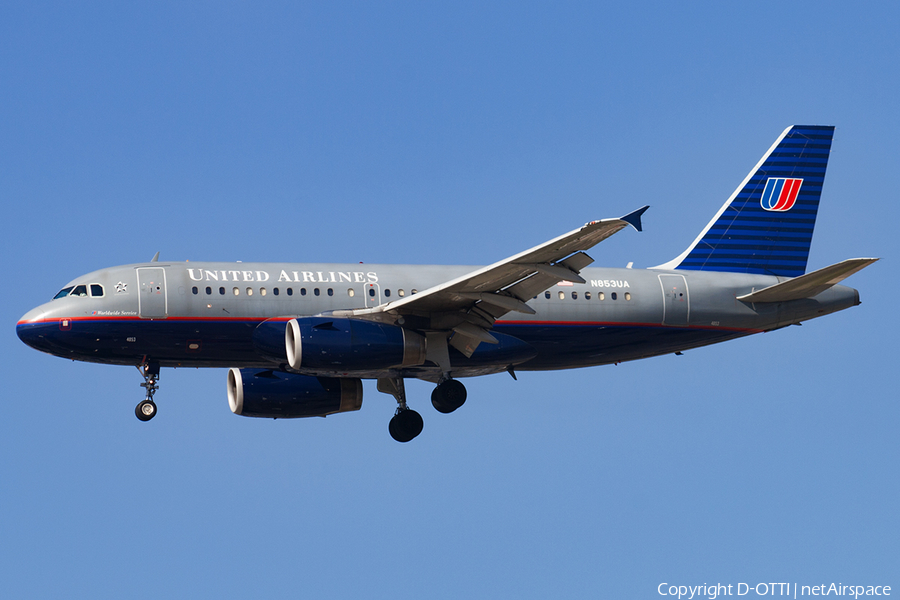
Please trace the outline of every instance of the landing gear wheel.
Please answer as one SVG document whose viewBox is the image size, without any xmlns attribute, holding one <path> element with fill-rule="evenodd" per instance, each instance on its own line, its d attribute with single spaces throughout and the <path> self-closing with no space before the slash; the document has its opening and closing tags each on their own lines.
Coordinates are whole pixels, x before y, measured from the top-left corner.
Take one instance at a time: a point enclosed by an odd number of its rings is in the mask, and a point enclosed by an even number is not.
<svg viewBox="0 0 900 600">
<path fill-rule="evenodd" d="M 392 438 L 401 443 L 409 442 L 421 433 L 424 424 L 421 415 L 416 411 L 409 409 L 399 410 L 389 422 L 389 431 Z"/>
<path fill-rule="evenodd" d="M 153 396 L 159 387 L 158 382 L 160 370 L 160 364 L 146 361 L 137 367 L 145 382 L 139 385 L 147 390 L 145 399 L 138 404 L 135 409 L 135 414 L 138 419 L 142 421 L 148 421 L 154 417 L 157 412 L 157 408 L 153 400 Z"/>
<path fill-rule="evenodd" d="M 157 414 L 157 408 L 155 404 L 152 400 L 147 399 L 138 404 L 135 409 L 135 414 L 138 419 L 142 421 L 149 421 Z"/>
<path fill-rule="evenodd" d="M 435 409 L 442 413 L 447 414 L 456 410 L 465 403 L 467 396 L 467 392 L 464 385 L 460 382 L 452 379 L 448 379 L 437 386 L 433 391 L 431 396 L 433 405 Z"/>
</svg>

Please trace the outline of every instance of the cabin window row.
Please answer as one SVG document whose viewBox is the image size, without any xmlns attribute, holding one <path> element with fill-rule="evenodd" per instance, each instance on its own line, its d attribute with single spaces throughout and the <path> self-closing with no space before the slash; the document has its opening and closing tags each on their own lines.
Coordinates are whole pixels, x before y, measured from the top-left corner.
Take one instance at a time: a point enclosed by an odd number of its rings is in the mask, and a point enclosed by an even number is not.
<svg viewBox="0 0 900 600">
<path fill-rule="evenodd" d="M 247 287 L 244 289 L 236 286 L 231 289 L 231 293 L 235 296 L 241 295 L 242 293 L 252 297 L 256 292 L 261 296 L 267 296 L 269 292 L 268 288 L 263 287 L 256 289 L 252 287 Z M 220 286 L 217 290 L 218 294 L 223 296 L 229 293 L 225 286 Z M 206 295 L 213 295 L 216 290 L 210 286 L 206 286 L 204 291 Z M 313 288 L 311 291 L 312 295 L 317 296 L 323 295 L 321 288 Z M 355 288 L 349 288 L 346 293 L 349 297 L 353 297 L 357 294 Z M 281 288 L 276 287 L 271 290 L 272 295 L 279 296 L 282 292 Z M 200 295 L 201 289 L 197 286 L 192 286 L 192 295 Z M 285 295 L 294 296 L 294 289 L 289 287 L 284 290 Z M 399 289 L 395 291 L 399 297 L 403 297 L 407 294 L 404 289 Z M 307 288 L 299 288 L 299 296 L 306 296 L 308 292 Z M 375 288 L 368 288 L 368 295 L 375 298 L 376 292 Z M 326 288 L 325 293 L 329 296 L 334 296 L 334 288 Z M 390 297 L 392 292 L 386 288 L 383 291 L 385 297 Z M 412 288 L 411 293 L 415 294 L 419 291 Z"/>
<path fill-rule="evenodd" d="M 592 292 L 586 290 L 582 295 L 583 300 L 592 300 Z M 596 299 L 603 302 L 606 298 L 605 292 L 596 292 Z M 560 300 L 566 299 L 566 292 L 560 291 L 556 294 Z M 575 291 L 570 292 L 571 299 L 577 300 L 579 296 L 579 292 Z M 610 292 L 610 300 L 618 300 L 618 292 Z M 631 292 L 624 292 L 624 299 L 629 302 L 632 298 Z M 543 296 L 547 299 L 551 299 L 553 294 L 549 291 L 546 291 Z"/>
</svg>

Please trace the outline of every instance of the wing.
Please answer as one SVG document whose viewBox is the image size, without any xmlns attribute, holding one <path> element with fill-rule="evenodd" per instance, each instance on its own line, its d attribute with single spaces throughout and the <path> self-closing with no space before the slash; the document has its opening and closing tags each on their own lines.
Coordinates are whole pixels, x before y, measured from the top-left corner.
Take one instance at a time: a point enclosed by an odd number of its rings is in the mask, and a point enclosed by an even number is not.
<svg viewBox="0 0 900 600">
<path fill-rule="evenodd" d="M 620 218 L 596 221 L 511 257 L 407 297 L 372 308 L 342 311 L 334 311 L 334 315 L 393 322 L 401 321 L 421 330 L 442 335 L 445 340 L 450 331 L 454 333 L 449 343 L 467 356 L 471 356 L 479 342 L 498 343 L 489 331 L 497 319 L 511 311 L 532 314 L 536 312 L 525 302 L 561 281 L 584 283 L 578 272 L 594 260 L 583 252 L 629 225 L 641 232 L 641 215 L 647 210 L 646 206 Z M 440 337 L 429 335 L 429 344 Z"/>
</svg>

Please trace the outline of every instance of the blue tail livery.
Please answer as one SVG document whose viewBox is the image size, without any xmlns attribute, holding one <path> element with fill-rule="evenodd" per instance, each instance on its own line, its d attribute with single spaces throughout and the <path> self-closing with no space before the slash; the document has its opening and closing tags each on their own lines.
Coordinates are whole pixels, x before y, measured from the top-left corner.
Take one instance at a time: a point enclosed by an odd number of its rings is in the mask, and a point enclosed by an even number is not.
<svg viewBox="0 0 900 600">
<path fill-rule="evenodd" d="M 820 198 L 834 131 L 834 126 L 807 126 L 795 125 L 786 129 L 722 207 L 694 242 L 681 256 L 657 268 L 728 272 L 795 277 L 805 273 Z"/>
</svg>

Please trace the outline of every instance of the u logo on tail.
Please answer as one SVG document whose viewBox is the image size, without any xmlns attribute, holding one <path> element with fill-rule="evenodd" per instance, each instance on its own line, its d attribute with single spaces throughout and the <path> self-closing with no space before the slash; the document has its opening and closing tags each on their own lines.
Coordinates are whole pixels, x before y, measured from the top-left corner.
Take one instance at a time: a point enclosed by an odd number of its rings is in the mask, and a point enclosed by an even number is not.
<svg viewBox="0 0 900 600">
<path fill-rule="evenodd" d="M 766 183 L 761 199 L 761 205 L 764 210 L 776 212 L 782 212 L 790 210 L 794 206 L 803 180 L 795 178 L 769 178 Z"/>
</svg>

